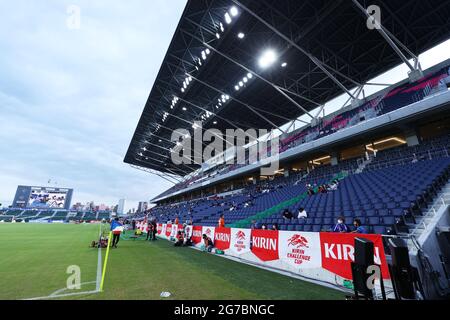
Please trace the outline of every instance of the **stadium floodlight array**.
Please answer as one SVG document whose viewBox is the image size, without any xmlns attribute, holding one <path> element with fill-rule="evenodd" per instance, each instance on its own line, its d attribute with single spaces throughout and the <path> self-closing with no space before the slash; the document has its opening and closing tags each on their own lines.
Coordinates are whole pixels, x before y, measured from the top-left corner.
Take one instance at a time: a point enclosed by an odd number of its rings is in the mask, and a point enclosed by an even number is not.
<svg viewBox="0 0 450 320">
<path fill-rule="evenodd" d="M 165 112 L 163 113 L 162 122 L 166 122 L 165 121 L 167 118 L 169 114 L 168 112 Z"/>
<path fill-rule="evenodd" d="M 178 97 L 174 96 L 171 102 L 171 107 L 169 108 L 173 109 L 177 103 L 178 103 L 179 99 Z"/>
<path fill-rule="evenodd" d="M 253 74 L 251 73 L 247 73 L 247 75 L 242 78 L 234 87 L 236 91 L 238 91 L 247 84 L 249 80 L 253 79 Z"/>
<path fill-rule="evenodd" d="M 198 72 L 202 64 L 202 60 L 206 61 L 208 56 L 211 54 L 211 50 L 208 47 L 200 52 L 200 57 L 194 58 L 195 67 Z M 224 20 L 227 24 L 231 24 L 234 18 L 238 16 L 239 12 L 237 8 L 233 5 L 224 15 Z M 184 80 L 180 89 L 182 93 L 185 93 L 188 87 L 192 82 L 193 78 L 189 75 L 187 75 Z M 215 105 L 216 109 L 220 107 L 230 99 L 230 95 L 222 95 L 218 100 L 218 104 Z M 219 21 L 219 28 L 216 34 L 216 38 L 220 39 L 220 33 L 218 32 L 225 33 L 225 27 L 223 23 Z M 170 109 L 174 109 L 175 105 L 179 102 L 179 98 L 175 95 L 171 101 Z M 201 116 L 201 120 L 205 120 L 213 115 L 210 111 Z M 170 113 L 164 111 L 162 118 L 162 122 L 165 122 Z M 245 83 L 252 78 L 251 73 L 242 79 Z M 237 36 L 242 39 L 245 35 L 241 32 Z M 187 108 L 183 106 L 182 110 L 187 112 Z M 156 133 L 159 130 L 160 126 L 158 125 L 156 129 Z M 196 129 L 195 124 L 192 128 Z M 217 122 L 215 120 L 215 125 Z"/>
</svg>

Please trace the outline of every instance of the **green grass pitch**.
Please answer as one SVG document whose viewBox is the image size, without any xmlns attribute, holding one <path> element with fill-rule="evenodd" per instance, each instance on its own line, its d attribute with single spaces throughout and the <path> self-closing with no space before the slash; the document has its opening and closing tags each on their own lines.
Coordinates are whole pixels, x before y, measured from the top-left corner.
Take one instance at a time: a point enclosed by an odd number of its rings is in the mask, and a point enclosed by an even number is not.
<svg viewBox="0 0 450 320">
<path fill-rule="evenodd" d="M 60 297 L 57 299 L 162 299 L 159 294 L 165 290 L 171 293 L 170 299 L 343 299 L 345 293 L 254 267 L 188 248 L 175 248 L 168 242 L 164 240 L 153 242 L 127 240 L 121 239 L 117 249 L 111 249 L 106 272 L 103 292 Z M 98 249 L 89 248 L 90 242 L 98 237 L 100 225 L 20 224 L 0 224 L 0 299 L 24 299 L 40 297 L 47 297 L 52 294 L 70 294 L 95 290 L 98 260 Z M 80 290 L 64 290 L 68 276 L 66 272 L 69 265 L 80 266 L 82 286 Z M 102 249 L 103 260 L 107 249 Z"/>
</svg>

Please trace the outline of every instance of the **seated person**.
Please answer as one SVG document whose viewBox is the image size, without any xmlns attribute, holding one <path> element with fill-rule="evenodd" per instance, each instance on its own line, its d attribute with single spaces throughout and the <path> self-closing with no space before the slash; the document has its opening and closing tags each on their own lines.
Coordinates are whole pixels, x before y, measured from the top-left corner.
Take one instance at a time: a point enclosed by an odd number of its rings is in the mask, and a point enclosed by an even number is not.
<svg viewBox="0 0 450 320">
<path fill-rule="evenodd" d="M 299 208 L 298 217 L 296 218 L 301 219 L 306 219 L 307 217 L 307 213 L 303 207 L 301 207 Z"/>
<path fill-rule="evenodd" d="M 366 234 L 368 233 L 366 228 L 362 226 L 361 221 L 360 219 L 354 219 L 353 223 L 354 229 L 352 232 L 353 233 L 357 233 Z"/>
<path fill-rule="evenodd" d="M 315 192 L 313 186 L 310 184 L 306 184 L 307 192 L 307 194 L 311 196 L 315 194 Z"/>
<path fill-rule="evenodd" d="M 346 224 L 343 216 L 339 216 L 337 222 L 337 223 L 332 230 L 332 232 L 345 233 L 349 232 L 349 230 Z"/>
<path fill-rule="evenodd" d="M 274 225 L 273 223 L 272 230 L 276 230 L 274 231 L 278 230 L 278 224 L 275 223 Z"/>
<path fill-rule="evenodd" d="M 213 243 L 212 239 L 205 234 L 202 235 L 204 236 L 202 236 L 205 248 L 205 251 L 211 252 L 214 246 Z"/>
<path fill-rule="evenodd" d="M 282 214 L 282 217 L 286 220 L 290 220 L 294 218 L 293 214 L 287 209 L 285 209 Z"/>
<path fill-rule="evenodd" d="M 174 246 L 182 246 L 184 242 L 184 237 L 182 232 L 180 231 L 178 231 L 176 239 L 176 243 L 175 241 Z"/>
<path fill-rule="evenodd" d="M 192 241 L 191 237 L 190 237 L 186 235 L 185 234 L 183 246 L 192 246 L 193 242 L 192 244 Z"/>
</svg>

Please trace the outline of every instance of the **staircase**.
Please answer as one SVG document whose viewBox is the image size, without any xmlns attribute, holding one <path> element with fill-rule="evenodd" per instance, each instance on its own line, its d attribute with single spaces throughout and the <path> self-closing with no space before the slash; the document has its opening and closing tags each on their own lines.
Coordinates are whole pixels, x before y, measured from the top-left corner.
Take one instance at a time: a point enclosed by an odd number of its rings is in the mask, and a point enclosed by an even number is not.
<svg viewBox="0 0 450 320">
<path fill-rule="evenodd" d="M 415 228 L 411 231 L 411 235 L 418 239 L 423 232 L 428 228 L 430 224 L 434 219 L 437 212 L 441 206 L 446 205 L 450 205 L 450 178 L 444 187 L 440 191 L 434 200 L 431 206 L 425 211 L 421 217 L 416 217 L 416 223 Z"/>
<path fill-rule="evenodd" d="M 373 156 L 369 156 L 369 159 L 366 159 L 361 162 L 358 166 L 359 167 L 355 170 L 355 174 L 360 174 L 365 168 L 365 167 L 373 161 Z"/>
</svg>

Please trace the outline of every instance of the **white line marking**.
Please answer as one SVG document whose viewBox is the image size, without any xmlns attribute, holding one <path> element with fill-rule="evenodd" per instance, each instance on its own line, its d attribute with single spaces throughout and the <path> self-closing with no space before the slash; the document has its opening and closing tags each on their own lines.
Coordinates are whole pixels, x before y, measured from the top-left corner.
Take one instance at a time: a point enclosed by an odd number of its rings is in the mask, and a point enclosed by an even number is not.
<svg viewBox="0 0 450 320">
<path fill-rule="evenodd" d="M 57 290 L 51 294 L 49 295 L 52 296 L 58 295 L 67 290 L 71 290 L 67 288 L 63 288 L 58 290 Z M 81 286 L 89 284 L 96 283 L 96 281 L 90 281 L 92 282 L 87 282 L 79 284 L 81 285 Z"/>
<path fill-rule="evenodd" d="M 102 274 L 102 261 L 101 246 L 99 242 L 98 255 L 97 271 L 96 284 L 96 290 L 99 291 L 100 291 L 100 286 Z M 99 241 L 100 243 L 100 239 L 102 234 L 102 226 L 100 223 Z"/>
<path fill-rule="evenodd" d="M 96 290 L 91 290 L 93 291 L 88 291 L 73 293 L 62 294 L 58 295 L 39 297 L 24 299 L 22 300 L 44 300 L 56 298 L 72 296 L 81 295 L 93 294 L 98 293 L 100 292 Z"/>
</svg>

